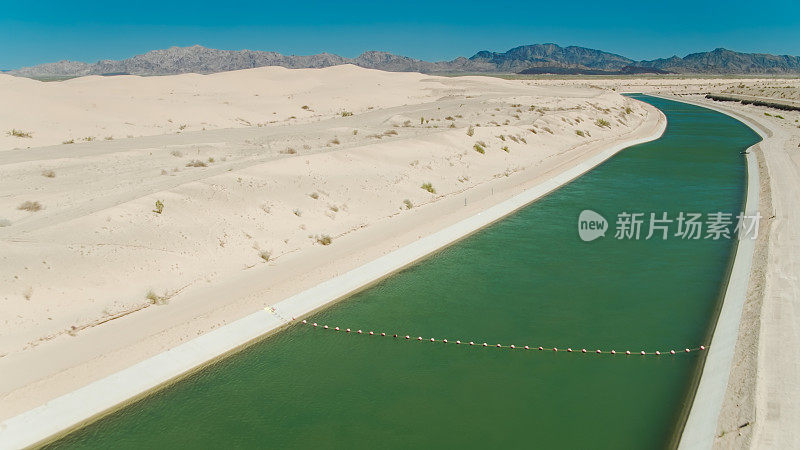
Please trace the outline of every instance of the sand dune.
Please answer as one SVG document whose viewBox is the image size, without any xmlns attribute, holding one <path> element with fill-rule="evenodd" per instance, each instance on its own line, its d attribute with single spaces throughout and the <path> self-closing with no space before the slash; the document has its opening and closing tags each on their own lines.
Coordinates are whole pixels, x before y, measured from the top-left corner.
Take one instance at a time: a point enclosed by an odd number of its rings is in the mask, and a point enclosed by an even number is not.
<svg viewBox="0 0 800 450">
<path fill-rule="evenodd" d="M 657 118 L 653 110 L 613 92 L 590 87 L 538 86 L 534 83 L 478 77 L 451 78 L 373 71 L 347 65 L 323 69 L 294 70 L 265 68 L 217 74 L 156 77 L 87 77 L 52 84 L 0 75 L 0 92 L 17 108 L 0 112 L 0 130 L 22 130 L 32 137 L 0 136 L 0 296 L 4 313 L 0 321 L 1 416 L 6 417 L 264 306 L 434 230 L 462 215 L 504 199 L 527 183 L 549 177 L 619 140 L 652 132 Z"/>
</svg>

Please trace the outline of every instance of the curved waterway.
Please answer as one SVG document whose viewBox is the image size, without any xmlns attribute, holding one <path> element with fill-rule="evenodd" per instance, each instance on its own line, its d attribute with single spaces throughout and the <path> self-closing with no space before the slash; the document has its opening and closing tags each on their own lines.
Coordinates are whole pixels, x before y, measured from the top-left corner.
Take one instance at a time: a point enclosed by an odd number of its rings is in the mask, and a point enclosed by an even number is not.
<svg viewBox="0 0 800 450">
<path fill-rule="evenodd" d="M 424 447 L 657 448 L 671 445 L 689 404 L 702 355 L 695 353 L 656 357 L 528 351 L 450 345 L 324 331 L 307 326 L 293 326 L 57 441 L 51 446 L 68 448 L 121 447 L 376 447 L 403 448 Z M 659 140 L 628 148 L 590 172 L 535 203 L 358 294 L 309 318 L 313 321 L 357 329 L 468 341 L 580 349 L 653 350 L 683 349 L 708 342 L 736 241 L 724 239 L 646 239 L 650 211 L 675 219 L 679 212 L 740 212 L 743 208 L 746 180 L 744 150 L 760 139 L 752 130 L 728 116 L 699 107 L 646 96 L 634 96 L 660 108 L 668 117 L 668 128 Z M 578 214 L 588 208 L 606 217 L 612 230 L 594 242 L 582 242 L 577 233 Z M 646 212 L 640 240 L 615 238 L 613 228 L 620 212 Z"/>
</svg>

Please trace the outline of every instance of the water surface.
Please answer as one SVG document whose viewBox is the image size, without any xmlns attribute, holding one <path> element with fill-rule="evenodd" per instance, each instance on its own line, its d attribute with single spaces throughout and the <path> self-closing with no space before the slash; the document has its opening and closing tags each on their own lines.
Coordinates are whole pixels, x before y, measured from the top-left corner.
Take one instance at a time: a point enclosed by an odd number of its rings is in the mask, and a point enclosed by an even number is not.
<svg viewBox="0 0 800 450">
<path fill-rule="evenodd" d="M 698 356 L 638 357 L 501 350 L 349 335 L 295 326 L 69 435 L 52 446 L 65 448 L 222 447 L 414 448 L 423 447 L 658 448 L 669 444 L 690 395 L 690 382 L 697 369 Z M 662 139 L 630 148 L 538 202 L 311 318 L 318 322 L 353 328 L 465 341 L 631 351 L 692 347 L 705 343 L 724 283 L 734 241 L 722 240 L 616 240 L 612 233 L 592 243 L 581 242 L 576 231 L 577 216 L 583 208 L 597 211 L 613 222 L 619 212 L 706 212 L 742 210 L 746 177 L 743 150 L 759 140 L 755 133 L 735 119 L 707 109 L 646 96 L 637 97 L 662 109 L 670 121 Z"/>
</svg>

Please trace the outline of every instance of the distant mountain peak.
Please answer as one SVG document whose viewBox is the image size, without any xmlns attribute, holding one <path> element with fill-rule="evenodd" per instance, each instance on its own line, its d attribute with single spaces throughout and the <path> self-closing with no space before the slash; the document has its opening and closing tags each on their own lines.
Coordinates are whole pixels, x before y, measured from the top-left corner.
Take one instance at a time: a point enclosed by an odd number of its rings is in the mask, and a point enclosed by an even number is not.
<svg viewBox="0 0 800 450">
<path fill-rule="evenodd" d="M 249 50 L 222 50 L 209 48 L 196 44 L 186 47 L 173 46 L 165 49 L 157 49 L 123 60 L 102 60 L 92 64 L 75 61 L 60 61 L 6 72 L 14 75 L 30 77 L 61 77 L 114 74 L 157 75 L 188 73 L 210 73 L 266 66 L 280 66 L 288 68 L 318 68 L 344 64 L 352 64 L 367 68 L 391 71 L 410 71 L 428 73 L 514 73 L 525 71 L 532 73 L 671 73 L 734 74 L 800 74 L 800 59 L 796 56 L 749 53 L 741 53 L 720 47 L 708 52 L 692 53 L 682 58 L 677 56 L 647 61 L 638 61 L 613 53 L 577 46 L 563 46 L 553 43 L 518 45 L 504 52 L 481 50 L 469 58 L 459 57 L 449 61 L 429 62 L 378 50 L 365 51 L 356 58 L 346 58 L 332 53 L 322 53 L 314 55 L 284 55 L 276 52 Z"/>
</svg>

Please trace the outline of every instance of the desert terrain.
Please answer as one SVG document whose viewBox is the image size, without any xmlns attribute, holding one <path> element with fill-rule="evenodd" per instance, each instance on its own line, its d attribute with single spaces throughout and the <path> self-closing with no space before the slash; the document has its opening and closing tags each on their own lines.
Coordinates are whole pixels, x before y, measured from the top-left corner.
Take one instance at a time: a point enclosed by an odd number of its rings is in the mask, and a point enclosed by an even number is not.
<svg viewBox="0 0 800 450">
<path fill-rule="evenodd" d="M 43 82 L 1 75 L 0 89 L 13 107 L 0 112 L 0 296 L 3 314 L 0 320 L 0 418 L 5 419 L 292 295 L 495 204 L 531 185 L 548 179 L 616 143 L 654 134 L 661 119 L 658 111 L 604 87 L 548 84 L 483 77 L 437 77 L 413 73 L 387 73 L 347 65 L 320 69 L 261 68 L 207 75 L 85 77 L 59 82 Z"/>
</svg>

